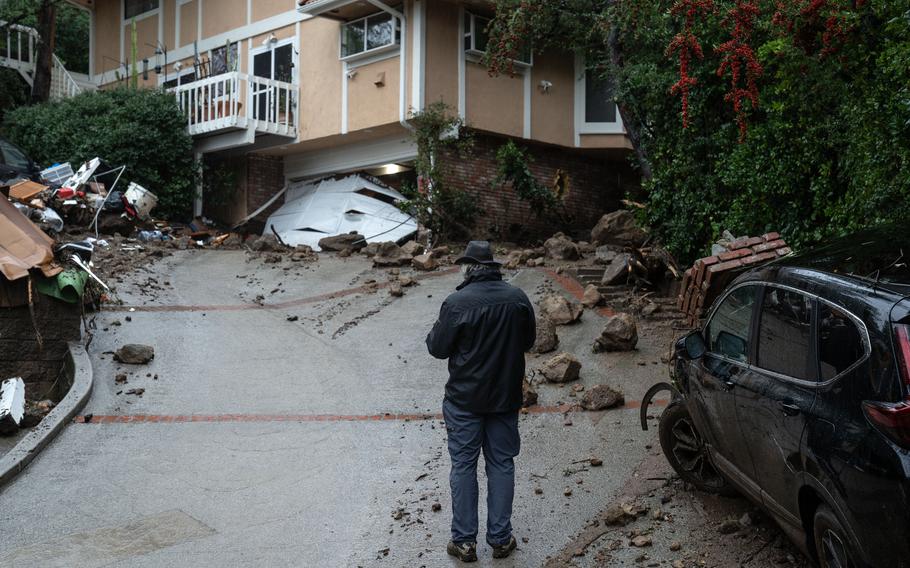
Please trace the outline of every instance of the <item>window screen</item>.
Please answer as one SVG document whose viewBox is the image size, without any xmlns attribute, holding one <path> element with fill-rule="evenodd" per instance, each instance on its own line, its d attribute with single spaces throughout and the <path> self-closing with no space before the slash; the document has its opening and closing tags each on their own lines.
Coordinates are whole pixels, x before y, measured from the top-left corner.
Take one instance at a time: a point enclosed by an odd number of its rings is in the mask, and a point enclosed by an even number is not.
<svg viewBox="0 0 910 568">
<path fill-rule="evenodd" d="M 815 374 L 810 363 L 810 344 L 812 317 L 812 299 L 800 293 L 773 287 L 768 287 L 765 292 L 759 326 L 758 367 L 803 380 L 814 380 Z"/>
<path fill-rule="evenodd" d="M 124 0 L 124 15 L 125 19 L 130 19 L 156 9 L 159 7 L 159 0 Z"/>
<path fill-rule="evenodd" d="M 820 301 L 818 320 L 818 352 L 820 376 L 821 381 L 830 380 L 848 368 L 862 358 L 865 352 L 860 330 L 854 320 L 843 312 Z"/>
<path fill-rule="evenodd" d="M 598 77 L 597 74 L 590 71 L 586 71 L 585 80 L 585 122 L 592 123 L 597 123 L 616 122 L 616 115 L 617 111 L 615 102 L 613 101 L 612 88 L 609 81 Z"/>
<path fill-rule="evenodd" d="M 730 293 L 716 310 L 706 329 L 709 351 L 737 361 L 747 362 L 749 351 L 749 339 L 751 330 L 753 309 L 757 291 L 757 286 L 743 286 Z"/>
</svg>

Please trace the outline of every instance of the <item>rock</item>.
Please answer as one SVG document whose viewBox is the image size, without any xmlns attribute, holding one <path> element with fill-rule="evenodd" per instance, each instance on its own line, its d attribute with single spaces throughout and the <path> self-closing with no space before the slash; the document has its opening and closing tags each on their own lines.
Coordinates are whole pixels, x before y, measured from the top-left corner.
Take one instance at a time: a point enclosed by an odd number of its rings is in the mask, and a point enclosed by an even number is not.
<svg viewBox="0 0 910 568">
<path fill-rule="evenodd" d="M 592 457 L 589 461 L 590 465 L 593 467 L 600 467 L 603 465 L 603 461 L 601 459 L 594 457 Z"/>
<path fill-rule="evenodd" d="M 581 401 L 581 405 L 584 409 L 592 411 L 603 410 L 624 404 L 624 395 L 620 392 L 607 385 L 601 384 L 590 388 L 585 393 Z"/>
<path fill-rule="evenodd" d="M 444 245 L 433 248 L 429 253 L 437 260 L 445 256 L 450 254 L 450 248 Z"/>
<path fill-rule="evenodd" d="M 539 396 L 537 392 L 529 382 L 525 379 L 522 386 L 523 400 L 522 407 L 528 407 L 533 406 L 537 404 Z"/>
<path fill-rule="evenodd" d="M 146 364 L 154 358 L 154 349 L 152 346 L 140 344 L 126 344 L 116 351 L 114 355 L 115 360 L 127 364 Z"/>
<path fill-rule="evenodd" d="M 632 316 L 626 313 L 619 313 L 608 317 L 601 335 L 595 340 L 594 347 L 594 352 L 611 351 L 624 351 L 633 350 L 637 343 L 638 337 L 636 324 Z"/>
<path fill-rule="evenodd" d="M 547 318 L 542 317 L 537 319 L 536 326 L 536 339 L 532 351 L 539 354 L 551 352 L 555 350 L 558 346 L 559 342 L 555 324 Z"/>
<path fill-rule="evenodd" d="M 742 527 L 738 520 L 734 519 L 725 519 L 718 527 L 718 532 L 721 534 L 727 535 L 735 533 L 739 531 Z"/>
<path fill-rule="evenodd" d="M 143 388 L 137 388 L 133 389 L 127 390 L 125 394 L 128 395 L 143 396 L 145 389 Z"/>
<path fill-rule="evenodd" d="M 409 287 L 417 285 L 417 281 L 413 278 L 409 276 L 403 276 L 399 278 L 399 282 L 402 287 Z"/>
<path fill-rule="evenodd" d="M 352 255 L 352 251 L 350 248 L 346 248 L 338 252 L 338 257 L 343 258 L 347 258 L 351 256 Z"/>
<path fill-rule="evenodd" d="M 591 241 L 597 245 L 612 244 L 624 246 L 638 247 L 642 245 L 647 238 L 647 234 L 639 228 L 632 212 L 627 210 L 619 210 L 603 215 L 591 232 Z"/>
<path fill-rule="evenodd" d="M 626 526 L 635 519 L 635 515 L 632 514 L 620 505 L 612 505 L 604 512 L 603 517 L 604 522 L 609 526 Z"/>
<path fill-rule="evenodd" d="M 401 248 L 404 253 L 412 256 L 416 256 L 420 255 L 424 253 L 424 246 L 419 243 L 415 241 L 411 240 L 404 244 Z"/>
<path fill-rule="evenodd" d="M 362 254 L 370 258 L 376 255 L 382 243 L 374 242 L 368 244 L 363 248 L 360 251 Z"/>
<path fill-rule="evenodd" d="M 128 376 L 124 373 L 120 373 L 115 376 L 115 383 L 119 384 L 123 384 L 128 382 Z"/>
<path fill-rule="evenodd" d="M 650 547 L 652 544 L 652 537 L 645 535 L 638 535 L 631 539 L 631 544 L 636 547 Z"/>
<path fill-rule="evenodd" d="M 631 255 L 627 253 L 618 253 L 610 263 L 606 265 L 601 281 L 601 285 L 611 285 L 622 284 L 627 280 L 629 272 L 629 262 Z"/>
<path fill-rule="evenodd" d="M 283 258 L 280 254 L 272 253 L 268 253 L 262 261 L 266 264 L 277 264 L 283 262 Z"/>
<path fill-rule="evenodd" d="M 235 250 L 240 248 L 243 243 L 243 239 L 238 233 L 232 233 L 221 243 L 220 248 L 225 249 L 231 249 Z"/>
<path fill-rule="evenodd" d="M 752 525 L 752 519 L 749 513 L 747 512 L 743 514 L 743 515 L 738 521 L 742 527 L 748 527 Z"/>
<path fill-rule="evenodd" d="M 670 544 L 669 548 L 670 550 L 675 552 L 681 550 L 682 546 L 680 542 L 676 541 L 675 541 Z"/>
<path fill-rule="evenodd" d="M 672 564 L 672 568 L 685 568 L 685 563 L 681 560 L 674 560 Z"/>
<path fill-rule="evenodd" d="M 401 283 L 398 281 L 392 281 L 389 285 L 389 295 L 393 297 L 402 297 L 404 294 Z"/>
<path fill-rule="evenodd" d="M 604 245 L 596 248 L 594 262 L 597 264 L 610 264 L 616 257 L 619 254 L 612 246 Z"/>
<path fill-rule="evenodd" d="M 275 235 L 262 235 L 252 242 L 250 246 L 251 250 L 258 252 L 273 252 L 285 249 L 279 242 Z"/>
<path fill-rule="evenodd" d="M 580 256 L 578 246 L 561 232 L 556 234 L 544 243 L 544 247 L 546 250 L 546 256 L 555 260 L 577 260 Z"/>
<path fill-rule="evenodd" d="M 540 369 L 540 372 L 548 382 L 563 383 L 578 380 L 581 367 L 581 364 L 575 356 L 569 353 L 563 352 L 544 362 Z"/>
<path fill-rule="evenodd" d="M 561 295 L 557 294 L 551 294 L 542 299 L 540 303 L 540 311 L 542 316 L 545 317 L 557 325 L 566 325 L 577 321 L 581 316 L 583 312 L 583 307 L 579 304 L 575 302 L 571 302 Z"/>
<path fill-rule="evenodd" d="M 564 490 L 564 495 L 567 496 L 567 497 L 572 495 L 573 493 L 571 487 L 566 487 Z"/>
<path fill-rule="evenodd" d="M 323 238 L 318 242 L 318 246 L 324 251 L 332 251 L 339 252 L 347 248 L 354 250 L 360 250 L 366 246 L 365 238 L 357 232 L 351 232 L 351 233 L 332 236 Z"/>
<path fill-rule="evenodd" d="M 641 312 L 643 316 L 650 316 L 660 311 L 661 306 L 654 302 L 650 302 L 645 305 Z"/>
<path fill-rule="evenodd" d="M 418 270 L 427 271 L 433 270 L 439 265 L 432 255 L 433 254 L 423 254 L 413 257 L 412 262 L 413 267 Z"/>
<path fill-rule="evenodd" d="M 543 257 L 539 257 L 537 258 L 533 258 L 529 259 L 526 263 L 528 267 L 535 267 L 542 266 L 546 263 Z"/>
<path fill-rule="evenodd" d="M 376 253 L 373 257 L 373 265 L 376 267 L 389 267 L 400 266 L 410 261 L 411 257 L 405 254 L 399 246 L 393 242 L 384 242 L 380 244 Z"/>
<path fill-rule="evenodd" d="M 594 308 L 603 302 L 603 296 L 599 291 L 597 286 L 593 284 L 589 284 L 585 289 L 582 301 L 583 305 L 588 308 Z"/>
<path fill-rule="evenodd" d="M 442 507 L 440 503 L 436 502 L 431 505 L 431 510 L 434 512 L 439 512 L 441 511 Z"/>
</svg>

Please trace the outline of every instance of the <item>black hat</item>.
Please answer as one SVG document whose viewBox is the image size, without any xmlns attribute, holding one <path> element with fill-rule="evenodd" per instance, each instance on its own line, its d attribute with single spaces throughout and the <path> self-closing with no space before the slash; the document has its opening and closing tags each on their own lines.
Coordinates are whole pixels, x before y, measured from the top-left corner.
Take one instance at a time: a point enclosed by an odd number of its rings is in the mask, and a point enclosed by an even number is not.
<svg viewBox="0 0 910 568">
<path fill-rule="evenodd" d="M 474 263 L 498 267 L 503 264 L 494 260 L 490 243 L 487 241 L 470 241 L 463 255 L 456 260 L 454 264 Z"/>
</svg>

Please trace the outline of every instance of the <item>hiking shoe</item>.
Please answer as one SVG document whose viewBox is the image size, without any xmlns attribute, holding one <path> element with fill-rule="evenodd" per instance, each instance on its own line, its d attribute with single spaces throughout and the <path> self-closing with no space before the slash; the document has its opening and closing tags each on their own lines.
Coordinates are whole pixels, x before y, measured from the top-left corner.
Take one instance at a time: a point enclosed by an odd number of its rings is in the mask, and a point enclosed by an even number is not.
<svg viewBox="0 0 910 568">
<path fill-rule="evenodd" d="M 517 547 L 517 540 L 512 535 L 507 543 L 500 545 L 493 545 L 493 558 L 500 559 L 507 558 Z"/>
<path fill-rule="evenodd" d="M 476 547 L 476 543 L 470 542 L 457 544 L 452 541 L 450 541 L 447 546 L 447 550 L 448 554 L 455 557 L 464 562 L 473 562 L 477 561 Z"/>
</svg>

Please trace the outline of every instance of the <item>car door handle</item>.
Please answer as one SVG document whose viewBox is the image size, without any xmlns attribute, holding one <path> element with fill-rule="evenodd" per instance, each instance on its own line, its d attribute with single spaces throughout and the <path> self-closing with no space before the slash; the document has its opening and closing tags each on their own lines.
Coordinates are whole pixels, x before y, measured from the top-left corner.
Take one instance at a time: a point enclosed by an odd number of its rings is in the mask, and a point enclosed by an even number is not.
<svg viewBox="0 0 910 568">
<path fill-rule="evenodd" d="M 779 404 L 785 416 L 795 416 L 800 413 L 800 409 L 797 405 L 789 403 L 784 402 L 780 402 Z"/>
<path fill-rule="evenodd" d="M 724 390 L 728 391 L 733 389 L 736 385 L 736 384 L 733 380 L 728 378 L 728 379 L 723 380 Z"/>
</svg>

